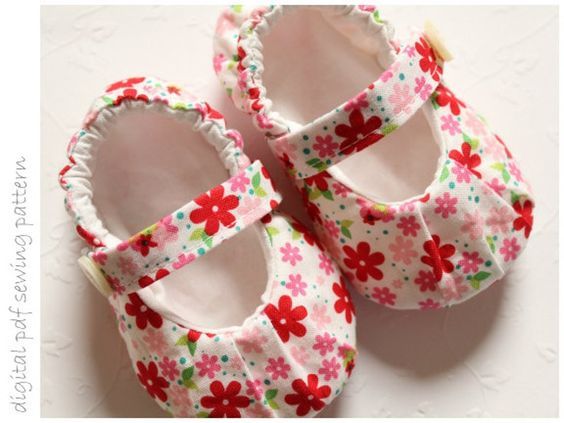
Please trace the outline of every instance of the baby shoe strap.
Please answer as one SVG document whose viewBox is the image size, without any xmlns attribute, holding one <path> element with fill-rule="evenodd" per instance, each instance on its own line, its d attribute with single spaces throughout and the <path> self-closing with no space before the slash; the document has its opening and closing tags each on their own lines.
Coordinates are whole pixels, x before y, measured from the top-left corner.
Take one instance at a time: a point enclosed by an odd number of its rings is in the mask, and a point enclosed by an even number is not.
<svg viewBox="0 0 564 423">
<path fill-rule="evenodd" d="M 314 176 L 349 156 L 375 143 L 402 125 L 426 102 L 437 87 L 442 77 L 442 61 L 431 45 L 421 33 L 415 33 L 407 44 L 401 46 L 396 60 L 377 80 L 352 99 L 297 131 L 289 133 L 271 141 L 275 150 L 282 160 L 289 162 L 292 174 L 299 179 Z M 289 150 L 296 152 L 290 157 L 284 157 L 284 153 Z"/>
<path fill-rule="evenodd" d="M 108 295 L 113 291 L 119 294 L 129 294 L 147 286 L 188 264 L 272 211 L 279 204 L 281 197 L 275 190 L 269 175 L 260 161 L 256 161 L 233 177 L 203 194 L 181 208 L 123 242 L 112 248 L 102 247 L 88 254 L 88 258 L 82 257 L 79 262 L 88 277 L 103 294 Z"/>
</svg>

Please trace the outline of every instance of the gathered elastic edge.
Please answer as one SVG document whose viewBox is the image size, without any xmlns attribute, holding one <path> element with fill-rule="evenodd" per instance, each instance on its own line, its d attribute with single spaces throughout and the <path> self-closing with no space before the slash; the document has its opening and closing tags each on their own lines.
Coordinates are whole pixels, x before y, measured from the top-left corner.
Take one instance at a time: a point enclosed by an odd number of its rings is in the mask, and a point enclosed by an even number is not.
<svg viewBox="0 0 564 423">
<path fill-rule="evenodd" d="M 259 19 L 249 17 L 240 27 L 238 42 L 238 54 L 244 53 L 244 57 L 240 57 L 236 71 L 237 79 L 242 78 L 247 88 L 241 92 L 243 99 L 243 109 L 252 115 L 255 126 L 270 138 L 275 138 L 290 132 L 290 122 L 272 109 L 272 102 L 267 96 L 267 91 L 262 79 L 264 70 L 261 37 L 268 34 L 272 25 L 281 18 L 287 9 L 293 10 L 301 6 L 275 6 L 268 10 L 263 12 Z M 376 22 L 372 12 L 363 10 L 357 6 L 340 5 L 342 6 L 325 6 L 331 7 L 335 17 L 340 18 L 365 18 L 369 21 L 364 30 L 379 33 L 384 31 L 384 39 L 389 43 L 394 30 L 386 21 Z M 253 91 L 253 97 L 249 96 L 249 91 Z M 334 30 L 341 31 L 337 26 Z"/>
</svg>

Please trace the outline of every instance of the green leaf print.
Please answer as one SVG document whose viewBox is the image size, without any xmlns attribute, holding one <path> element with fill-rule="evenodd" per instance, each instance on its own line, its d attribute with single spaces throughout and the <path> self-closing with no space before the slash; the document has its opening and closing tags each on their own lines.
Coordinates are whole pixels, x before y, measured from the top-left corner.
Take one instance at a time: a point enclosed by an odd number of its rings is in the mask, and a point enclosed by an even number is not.
<svg viewBox="0 0 564 423">
<path fill-rule="evenodd" d="M 450 173 L 448 168 L 445 164 L 441 173 L 439 181 L 441 182 L 445 181 L 448 177 Z"/>
<path fill-rule="evenodd" d="M 492 236 L 488 236 L 487 235 L 486 240 L 490 249 L 494 254 L 496 250 L 495 243 Z"/>
<path fill-rule="evenodd" d="M 260 186 L 261 177 L 260 172 L 257 172 L 252 178 L 252 185 L 255 190 Z"/>
<path fill-rule="evenodd" d="M 271 390 L 267 390 L 265 394 L 265 397 L 267 400 L 271 400 L 275 398 L 278 392 L 278 390 L 276 389 L 269 389 Z"/>
<path fill-rule="evenodd" d="M 473 288 L 477 290 L 480 289 L 480 283 L 486 279 L 491 275 L 491 273 L 483 271 L 479 271 L 476 275 L 472 276 L 470 283 Z"/>
<path fill-rule="evenodd" d="M 352 227 L 353 221 L 349 220 L 343 220 L 341 223 L 341 233 L 346 237 L 350 239 L 352 238 L 352 236 L 350 231 L 349 229 L 351 225 Z"/>
<path fill-rule="evenodd" d="M 198 240 L 203 239 L 203 236 L 205 233 L 203 228 L 196 228 L 192 233 L 189 239 L 193 241 L 194 240 Z"/>
<path fill-rule="evenodd" d="M 201 411 L 196 414 L 196 417 L 201 418 L 207 418 L 209 417 L 209 413 L 204 411 Z"/>
<path fill-rule="evenodd" d="M 333 201 L 333 198 L 332 193 L 328 190 L 324 191 L 321 191 L 321 193 L 323 196 L 325 198 L 331 201 Z"/>
<path fill-rule="evenodd" d="M 188 339 L 186 335 L 182 335 L 176 342 L 175 345 L 180 346 L 187 345 L 188 343 Z"/>
<path fill-rule="evenodd" d="M 318 158 L 314 158 L 309 160 L 305 163 L 312 167 L 320 171 L 327 169 L 327 164 Z"/>
</svg>

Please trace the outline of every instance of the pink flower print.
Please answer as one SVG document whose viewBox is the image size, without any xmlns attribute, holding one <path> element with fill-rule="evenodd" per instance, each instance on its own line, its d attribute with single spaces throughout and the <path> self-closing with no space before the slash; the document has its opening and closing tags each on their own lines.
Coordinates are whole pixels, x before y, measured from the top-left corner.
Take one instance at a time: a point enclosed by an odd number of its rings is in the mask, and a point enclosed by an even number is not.
<svg viewBox="0 0 564 423">
<path fill-rule="evenodd" d="M 238 355 L 233 357 L 232 357 L 229 362 L 230 364 L 230 368 L 231 368 L 236 371 L 240 371 L 243 369 L 244 365 L 244 363 L 242 359 Z"/>
<path fill-rule="evenodd" d="M 391 66 L 382 73 L 379 79 L 383 82 L 387 82 L 388 80 L 392 78 L 397 71 L 399 67 L 399 63 L 398 62 L 394 62 Z"/>
<path fill-rule="evenodd" d="M 168 346 L 167 341 L 164 336 L 163 332 L 155 330 L 151 328 L 147 328 L 145 331 L 145 336 L 141 339 L 146 343 L 149 350 L 150 350 L 159 356 L 164 356 Z"/>
<path fill-rule="evenodd" d="M 292 291 L 291 292 L 292 296 L 306 295 L 306 291 L 307 283 L 303 281 L 301 275 L 299 274 L 294 275 L 290 274 L 289 279 L 290 281 L 286 283 L 286 288 Z"/>
<path fill-rule="evenodd" d="M 203 354 L 200 361 L 195 362 L 195 366 L 199 369 L 198 375 L 201 377 L 208 376 L 210 379 L 215 377 L 215 373 L 220 371 L 222 369 L 218 363 L 218 356 L 216 355 L 209 356 L 208 354 Z"/>
<path fill-rule="evenodd" d="M 484 123 L 482 121 L 479 117 L 472 113 L 467 113 L 464 120 L 465 126 L 469 128 L 472 134 L 476 136 L 480 136 L 485 135 Z"/>
<path fill-rule="evenodd" d="M 332 321 L 331 317 L 327 315 L 327 306 L 323 304 L 314 304 L 310 316 L 315 323 L 318 330 L 323 330 Z"/>
<path fill-rule="evenodd" d="M 478 239 L 482 236 L 483 232 L 484 221 L 478 209 L 471 213 L 464 213 L 464 223 L 461 227 L 461 231 L 468 234 L 472 240 Z"/>
<path fill-rule="evenodd" d="M 189 408 L 191 408 L 193 404 L 188 391 L 185 387 L 175 384 L 171 384 L 171 385 L 167 392 L 171 401 L 174 406 L 184 409 L 186 409 L 186 415 Z"/>
<path fill-rule="evenodd" d="M 236 147 L 241 148 L 243 148 L 244 144 L 243 138 L 239 131 L 231 129 L 225 132 L 226 136 L 234 141 Z"/>
<path fill-rule="evenodd" d="M 453 278 L 445 274 L 443 281 L 444 286 L 440 289 L 443 297 L 445 301 L 450 302 L 453 300 L 460 300 L 463 294 L 469 290 L 468 286 L 466 285 L 462 276 L 458 276 Z"/>
<path fill-rule="evenodd" d="M 246 412 L 249 417 L 254 418 L 268 418 L 273 417 L 273 413 L 270 408 L 266 407 L 261 403 L 259 402 L 255 402 L 254 404 L 246 408 Z"/>
<path fill-rule="evenodd" d="M 346 198 L 349 192 L 350 194 L 351 190 L 344 185 L 338 182 L 334 182 L 332 185 L 335 194 L 343 198 Z"/>
<path fill-rule="evenodd" d="M 337 339 L 333 337 L 327 332 L 322 335 L 316 335 L 315 338 L 316 342 L 313 346 L 313 350 L 319 350 L 319 354 L 324 357 L 328 352 L 332 352 L 334 349 L 334 345 Z"/>
<path fill-rule="evenodd" d="M 323 253 L 321 253 L 317 256 L 320 260 L 319 268 L 324 271 L 326 275 L 330 275 L 335 272 L 334 271 L 333 265 L 331 260 L 328 256 Z"/>
<path fill-rule="evenodd" d="M 323 226 L 325 230 L 330 236 L 334 238 L 338 238 L 340 232 L 338 227 L 334 221 L 330 220 L 326 221 L 325 221 Z"/>
<path fill-rule="evenodd" d="M 287 379 L 288 377 L 288 373 L 291 369 L 290 365 L 286 363 L 283 357 L 278 357 L 277 359 L 271 358 L 268 359 L 268 364 L 265 368 L 265 371 L 270 374 L 273 380 L 277 380 L 278 378 Z"/>
<path fill-rule="evenodd" d="M 178 234 L 179 228 L 172 224 L 172 216 L 168 215 L 159 221 L 156 228 L 153 233 L 152 239 L 157 243 L 157 248 L 162 251 L 165 247 L 167 243 L 174 242 L 178 240 Z"/>
<path fill-rule="evenodd" d="M 274 143 L 274 149 L 278 157 L 282 157 L 286 154 L 290 160 L 293 161 L 297 158 L 297 146 L 293 144 L 289 143 L 288 138 L 284 137 Z"/>
<path fill-rule="evenodd" d="M 498 178 L 494 178 L 491 182 L 486 182 L 487 186 L 498 195 L 501 196 L 507 187 L 501 183 Z"/>
<path fill-rule="evenodd" d="M 324 381 L 329 381 L 332 379 L 338 379 L 338 372 L 341 368 L 341 364 L 337 361 L 336 357 L 332 356 L 331 360 L 323 359 L 321 364 L 323 365 L 319 370 L 319 374 L 324 376 Z"/>
<path fill-rule="evenodd" d="M 446 191 L 443 195 L 435 199 L 437 206 L 434 210 L 436 213 L 440 215 L 444 218 L 448 218 L 450 214 L 455 214 L 457 211 L 456 205 L 459 199 L 455 197 L 451 197 L 449 193 Z"/>
<path fill-rule="evenodd" d="M 369 104 L 367 100 L 367 93 L 368 92 L 364 91 L 359 94 L 350 100 L 345 104 L 344 110 L 348 112 L 349 112 L 356 109 L 361 109 L 369 106 Z"/>
<path fill-rule="evenodd" d="M 358 8 L 362 11 L 370 13 L 374 12 L 376 10 L 376 6 L 372 5 L 358 5 Z"/>
<path fill-rule="evenodd" d="M 503 239 L 503 245 L 499 251 L 504 257 L 504 261 L 507 262 L 516 259 L 518 253 L 521 249 L 521 247 L 518 243 L 517 238 L 513 237 L 510 239 Z"/>
<path fill-rule="evenodd" d="M 399 211 L 403 213 L 404 212 L 413 212 L 415 209 L 415 201 L 409 201 L 407 202 L 401 203 L 399 207 Z"/>
<path fill-rule="evenodd" d="M 405 47 L 405 51 L 408 56 L 408 57 L 413 58 L 415 54 L 416 51 L 414 47 L 409 45 Z"/>
<path fill-rule="evenodd" d="M 480 257 L 478 252 L 473 252 L 471 253 L 467 252 L 463 252 L 463 257 L 458 261 L 458 265 L 462 267 L 462 271 L 465 273 L 474 273 L 478 272 L 480 265 L 484 263 L 484 260 Z"/>
<path fill-rule="evenodd" d="M 411 215 L 406 217 L 405 216 L 400 218 L 398 224 L 396 225 L 398 229 L 402 230 L 403 236 L 412 236 L 417 237 L 417 232 L 421 227 L 417 220 L 415 216 Z"/>
<path fill-rule="evenodd" d="M 237 81 L 237 85 L 240 91 L 243 92 L 247 91 L 247 87 L 248 75 L 249 71 L 246 69 L 238 73 Z"/>
<path fill-rule="evenodd" d="M 106 279 L 109 284 L 115 293 L 119 295 L 123 294 L 125 291 L 125 287 L 118 278 L 106 275 Z"/>
<path fill-rule="evenodd" d="M 488 218 L 486 219 L 486 223 L 491 229 L 493 233 L 504 233 L 509 232 L 513 218 L 509 211 L 507 207 L 502 206 L 498 208 L 493 207 L 490 211 Z"/>
<path fill-rule="evenodd" d="M 385 305 L 395 305 L 395 301 L 397 296 L 387 287 L 375 287 L 373 290 L 372 297 L 376 299 L 380 304 Z"/>
<path fill-rule="evenodd" d="M 244 197 L 239 206 L 239 212 L 241 213 L 243 222 L 246 224 L 252 223 L 265 214 L 266 210 L 261 206 L 261 201 L 259 197 Z"/>
<path fill-rule="evenodd" d="M 280 252 L 283 254 L 282 261 L 285 262 L 289 262 L 293 267 L 298 262 L 302 260 L 303 258 L 299 253 L 300 251 L 298 247 L 294 247 L 289 243 L 287 242 L 284 246 L 280 248 Z"/>
<path fill-rule="evenodd" d="M 223 62 L 226 60 L 224 55 L 221 53 L 219 54 L 214 56 L 213 58 L 213 62 L 214 70 L 216 73 L 216 74 L 220 72 L 222 67 Z"/>
<path fill-rule="evenodd" d="M 245 353 L 252 353 L 250 352 L 263 353 L 263 345 L 267 343 L 268 339 L 267 337 L 263 335 L 259 328 L 255 327 L 251 329 L 243 329 L 240 337 L 236 341 L 241 347 Z"/>
<path fill-rule="evenodd" d="M 333 141 L 332 135 L 326 135 L 325 137 L 319 136 L 316 137 L 316 141 L 313 145 L 313 149 L 318 152 L 320 158 L 323 158 L 333 156 L 339 144 Z"/>
<path fill-rule="evenodd" d="M 100 250 L 98 250 L 92 254 L 92 257 L 93 261 L 101 265 L 104 265 L 107 259 L 107 257 L 106 253 Z"/>
<path fill-rule="evenodd" d="M 448 131 L 451 136 L 461 133 L 460 125 L 458 121 L 454 119 L 454 117 L 450 114 L 449 114 L 445 116 L 441 116 L 442 125 L 440 126 L 441 130 L 446 131 Z"/>
<path fill-rule="evenodd" d="M 414 90 L 416 94 L 419 94 L 420 98 L 424 101 L 430 97 L 432 88 L 430 84 L 427 83 L 425 77 L 423 76 L 421 77 L 416 77 L 415 80 L 415 86 Z"/>
<path fill-rule="evenodd" d="M 437 287 L 437 282 L 434 276 L 433 271 L 428 271 L 420 270 L 417 277 L 414 279 L 414 283 L 419 286 L 419 290 L 422 292 L 428 291 L 435 291 Z"/>
<path fill-rule="evenodd" d="M 484 138 L 485 148 L 485 152 L 495 160 L 497 161 L 501 160 L 505 158 L 505 150 L 502 144 L 493 136 L 490 134 Z"/>
<path fill-rule="evenodd" d="M 294 345 L 290 348 L 290 353 L 292 357 L 298 364 L 304 366 L 307 362 L 308 359 L 309 361 L 310 356 L 307 351 L 307 349 L 303 346 L 298 347 Z"/>
<path fill-rule="evenodd" d="M 514 162 L 510 162 L 508 168 L 509 166 L 509 173 L 515 177 L 519 182 L 523 182 L 523 180 L 521 172 Z"/>
<path fill-rule="evenodd" d="M 389 98 L 390 103 L 394 106 L 393 113 L 397 115 L 403 112 L 409 113 L 410 109 L 410 106 L 413 102 L 415 98 L 410 93 L 410 89 L 409 84 L 404 84 L 403 86 L 397 82 L 393 87 L 393 94 Z"/>
<path fill-rule="evenodd" d="M 418 302 L 420 310 L 427 310 L 436 309 L 440 307 L 441 305 L 440 303 L 433 300 L 434 299 L 429 298 L 424 301 L 420 301 Z"/>
<path fill-rule="evenodd" d="M 402 279 L 397 279 L 392 282 L 392 286 L 395 288 L 400 289 L 402 288 L 404 284 L 401 280 Z"/>
<path fill-rule="evenodd" d="M 265 114 L 261 113 L 260 113 L 256 115 L 255 116 L 256 120 L 259 127 L 259 128 L 264 129 L 271 129 L 273 128 L 273 124 L 272 124 L 270 119 Z"/>
<path fill-rule="evenodd" d="M 248 184 L 250 183 L 250 178 L 246 177 L 244 173 L 240 173 L 231 179 L 231 191 L 235 192 L 240 191 L 238 192 L 244 193 L 247 189 Z"/>
<path fill-rule="evenodd" d="M 405 238 L 399 234 L 395 239 L 395 243 L 391 243 L 389 246 L 390 251 L 394 252 L 393 260 L 402 262 L 406 265 L 411 264 L 413 258 L 417 257 L 416 251 L 412 248 L 414 244 L 413 240 Z"/>
<path fill-rule="evenodd" d="M 471 173 L 469 169 L 465 166 L 458 162 L 455 162 L 452 168 L 452 173 L 457 176 L 456 177 L 456 181 L 459 183 L 465 182 L 466 183 L 470 183 L 471 181 Z"/>
<path fill-rule="evenodd" d="M 176 261 L 173 262 L 172 265 L 175 270 L 177 270 L 190 263 L 195 260 L 196 256 L 192 253 L 187 254 L 183 253 L 177 257 Z"/>
<path fill-rule="evenodd" d="M 170 360 L 168 356 L 167 358 L 166 355 L 162 361 L 158 363 L 161 370 L 162 375 L 166 378 L 173 380 L 180 374 L 180 370 L 176 368 L 177 362 L 173 360 Z"/>
<path fill-rule="evenodd" d="M 255 400 L 260 401 L 263 393 L 262 382 L 260 379 L 255 379 L 254 381 L 248 380 L 246 382 L 247 390 L 246 392 L 247 396 L 251 396 L 255 398 Z"/>
</svg>

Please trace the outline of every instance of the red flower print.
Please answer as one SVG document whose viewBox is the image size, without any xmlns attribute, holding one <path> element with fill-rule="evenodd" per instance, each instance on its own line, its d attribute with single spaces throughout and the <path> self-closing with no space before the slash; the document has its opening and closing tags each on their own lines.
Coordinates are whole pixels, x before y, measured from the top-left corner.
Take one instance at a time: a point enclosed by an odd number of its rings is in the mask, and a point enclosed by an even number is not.
<svg viewBox="0 0 564 423">
<path fill-rule="evenodd" d="M 358 244 L 356 250 L 347 245 L 342 248 L 347 257 L 344 260 L 345 265 L 352 270 L 356 269 L 355 277 L 362 282 L 367 281 L 368 275 L 376 280 L 380 280 L 383 278 L 383 274 L 381 270 L 376 267 L 384 263 L 385 257 L 381 252 L 375 252 L 371 253 L 369 244 L 363 241 Z"/>
<path fill-rule="evenodd" d="M 455 150 L 450 151 L 449 156 L 452 159 L 464 166 L 477 177 L 481 179 L 481 173 L 474 169 L 481 164 L 481 157 L 477 154 L 472 154 L 471 150 L 471 146 L 468 142 L 464 142 L 461 147 L 461 151 Z"/>
<path fill-rule="evenodd" d="M 349 125 L 343 124 L 336 125 L 335 132 L 336 135 L 345 139 L 340 145 L 340 149 L 343 154 L 349 154 L 356 150 L 356 151 L 360 151 L 380 140 L 384 136 L 381 134 L 375 134 L 374 132 L 381 127 L 382 123 L 381 119 L 377 116 L 372 116 L 366 122 L 362 113 L 359 109 L 354 109 L 349 116 Z"/>
<path fill-rule="evenodd" d="M 417 236 L 417 232 L 421 227 L 417 220 L 415 216 L 411 215 L 406 217 L 401 217 L 399 223 L 396 225 L 398 229 L 402 230 L 403 236 Z"/>
<path fill-rule="evenodd" d="M 419 286 L 420 292 L 424 292 L 428 290 L 431 291 L 436 291 L 437 287 L 437 280 L 435 280 L 434 273 L 431 271 L 426 271 L 420 270 L 417 277 L 414 279 L 414 283 Z"/>
<path fill-rule="evenodd" d="M 139 234 L 133 238 L 130 242 L 132 249 L 138 252 L 143 256 L 147 256 L 151 248 L 155 248 L 158 244 L 152 240 L 152 234 Z"/>
<path fill-rule="evenodd" d="M 305 206 L 306 206 L 306 210 L 311 219 L 315 222 L 315 221 L 321 224 L 322 222 L 321 216 L 321 212 L 318 206 L 314 202 L 309 200 L 308 192 L 306 188 L 302 188 L 301 192 L 303 201 Z"/>
<path fill-rule="evenodd" d="M 442 68 L 437 64 L 435 52 L 434 51 L 425 39 L 426 38 L 421 37 L 415 46 L 416 50 L 420 54 L 421 58 L 419 62 L 420 67 L 423 72 L 429 72 L 435 81 L 439 81 L 440 77 L 442 73 Z"/>
<path fill-rule="evenodd" d="M 311 409 L 318 411 L 322 409 L 325 405 L 324 399 L 328 397 L 331 393 L 330 385 L 318 386 L 319 381 L 317 374 L 309 374 L 307 378 L 307 383 L 302 379 L 297 379 L 292 382 L 292 387 L 295 393 L 287 394 L 284 399 L 287 404 L 292 405 L 297 405 L 296 414 L 301 417 L 307 415 Z"/>
<path fill-rule="evenodd" d="M 161 402 L 166 402 L 167 396 L 163 389 L 169 387 L 169 382 L 164 378 L 158 375 L 158 368 L 155 362 L 151 361 L 147 366 L 139 360 L 136 365 L 138 371 L 137 375 L 140 382 L 145 388 L 152 398 L 158 398 Z"/>
<path fill-rule="evenodd" d="M 397 296 L 387 287 L 379 288 L 381 287 L 375 287 L 373 290 L 372 297 L 376 299 L 380 304 L 385 305 L 395 305 L 395 301 Z"/>
<path fill-rule="evenodd" d="M 225 388 L 222 382 L 216 380 L 210 384 L 209 390 L 213 396 L 204 396 L 201 401 L 201 406 L 212 410 L 208 416 L 212 418 L 240 418 L 241 414 L 238 408 L 244 408 L 248 407 L 250 403 L 250 399 L 247 396 L 239 395 L 242 385 L 236 381 L 231 381 Z"/>
<path fill-rule="evenodd" d="M 524 229 L 525 233 L 525 237 L 528 238 L 532 229 L 534 217 L 533 216 L 533 204 L 530 200 L 526 200 L 522 205 L 518 200 L 513 205 L 513 209 L 519 216 L 514 220 L 513 224 L 513 228 L 517 231 Z"/>
<path fill-rule="evenodd" d="M 310 177 L 304 179 L 304 180 L 308 186 L 317 186 L 317 188 L 321 191 L 326 191 L 328 188 L 328 183 L 326 179 L 330 177 L 329 173 L 326 171 L 324 171 Z"/>
<path fill-rule="evenodd" d="M 292 334 L 298 337 L 303 337 L 306 333 L 306 329 L 304 325 L 298 322 L 305 318 L 308 314 L 306 308 L 303 306 L 292 308 L 292 300 L 290 296 L 284 295 L 278 300 L 278 307 L 272 304 L 268 304 L 264 311 L 283 342 L 288 342 L 291 333 Z"/>
<path fill-rule="evenodd" d="M 304 237 L 304 241 L 310 245 L 313 246 L 314 244 L 317 245 L 321 248 L 321 244 L 318 243 L 314 235 L 302 224 L 298 221 L 292 218 L 291 225 L 293 229 Z"/>
<path fill-rule="evenodd" d="M 460 107 L 465 107 L 465 103 L 464 103 L 457 98 L 455 96 L 449 89 L 445 87 L 441 84 L 439 84 L 435 92 L 435 101 L 439 106 L 444 107 L 450 105 L 450 109 L 453 115 L 459 116 L 461 110 Z"/>
<path fill-rule="evenodd" d="M 443 272 L 448 273 L 453 272 L 454 266 L 448 258 L 454 255 L 455 251 L 455 246 L 451 244 L 440 245 L 440 237 L 437 235 L 432 235 L 432 240 L 425 241 L 423 245 L 424 250 L 428 255 L 420 257 L 422 262 L 432 267 L 434 276 L 437 282 L 441 280 Z"/>
<path fill-rule="evenodd" d="M 341 277 L 339 283 L 335 282 L 332 287 L 333 291 L 338 298 L 334 305 L 334 308 L 337 313 L 345 313 L 345 319 L 347 323 L 352 323 L 352 318 L 355 314 L 355 307 L 352 301 L 351 296 L 348 290 L 342 277 Z"/>
<path fill-rule="evenodd" d="M 396 211 L 393 207 L 385 205 L 373 203 L 367 201 L 362 199 L 357 199 L 356 203 L 361 206 L 360 211 L 360 215 L 363 220 L 363 223 L 370 225 L 374 225 L 376 221 L 381 221 L 385 223 L 394 220 Z"/>
<path fill-rule="evenodd" d="M 144 103 L 149 103 L 149 98 L 144 94 L 138 94 L 136 89 L 130 88 L 128 88 L 123 91 L 123 93 L 116 98 L 113 103 L 114 106 L 118 106 L 125 100 L 140 100 L 146 102 Z"/>
<path fill-rule="evenodd" d="M 144 81 L 146 77 L 134 77 L 116 82 L 109 86 L 106 90 L 106 92 L 110 92 L 121 88 L 129 88 Z"/>
<path fill-rule="evenodd" d="M 148 323 L 155 328 L 160 328 L 162 325 L 162 317 L 156 312 L 147 306 L 145 304 L 141 299 L 137 293 L 133 293 L 128 295 L 129 301 L 125 306 L 125 310 L 128 315 L 135 317 L 136 321 L 136 324 L 139 329 L 145 329 Z"/>
<path fill-rule="evenodd" d="M 142 277 L 138 280 L 138 285 L 142 288 L 143 288 L 150 285 L 160 279 L 168 275 L 169 271 L 165 269 L 159 269 L 156 273 L 155 277 L 154 279 L 147 275 L 146 275 Z"/>
<path fill-rule="evenodd" d="M 220 185 L 214 188 L 208 194 L 204 194 L 193 200 L 201 207 L 195 210 L 190 213 L 190 218 L 195 224 L 206 222 L 205 227 L 205 231 L 207 235 L 211 236 L 217 233 L 220 225 L 227 226 L 233 225 L 235 221 L 235 216 L 228 211 L 237 207 L 239 203 L 239 199 L 234 195 L 229 195 L 224 197 L 224 187 Z"/>
</svg>

